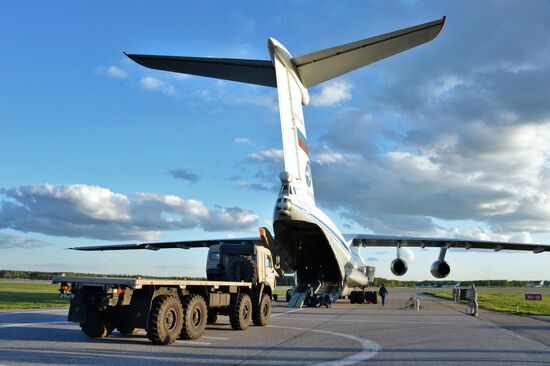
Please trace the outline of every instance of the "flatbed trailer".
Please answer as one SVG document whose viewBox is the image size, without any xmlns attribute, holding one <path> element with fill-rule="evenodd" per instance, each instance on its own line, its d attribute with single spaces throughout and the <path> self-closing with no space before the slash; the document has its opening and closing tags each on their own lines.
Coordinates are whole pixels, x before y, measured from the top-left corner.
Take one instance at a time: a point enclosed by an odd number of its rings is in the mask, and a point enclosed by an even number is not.
<svg viewBox="0 0 550 366">
<path fill-rule="evenodd" d="M 93 338 L 102 338 L 108 336 L 115 329 L 124 334 L 133 334 L 140 329 L 145 329 L 149 338 L 155 344 L 171 344 L 179 338 L 188 339 L 198 339 L 203 333 L 207 323 L 215 323 L 218 315 L 229 315 L 231 327 L 236 330 L 245 330 L 252 320 L 255 325 L 263 326 L 268 323 L 271 313 L 272 287 L 261 281 L 254 282 L 149 279 L 141 278 L 91 277 L 56 276 L 52 282 L 60 284 L 59 297 L 72 299 L 67 320 L 79 323 L 84 333 Z"/>
</svg>

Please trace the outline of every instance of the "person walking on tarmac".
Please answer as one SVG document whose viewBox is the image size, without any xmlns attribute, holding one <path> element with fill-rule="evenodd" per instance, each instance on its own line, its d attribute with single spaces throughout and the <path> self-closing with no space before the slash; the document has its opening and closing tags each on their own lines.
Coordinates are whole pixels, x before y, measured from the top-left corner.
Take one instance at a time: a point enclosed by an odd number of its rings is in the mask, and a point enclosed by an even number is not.
<svg viewBox="0 0 550 366">
<path fill-rule="evenodd" d="M 381 298 L 382 302 L 382 306 L 385 306 L 385 301 L 386 297 L 388 294 L 388 292 L 384 284 L 382 284 L 379 290 L 379 295 Z"/>
<path fill-rule="evenodd" d="M 478 314 L 478 300 L 477 291 L 474 283 L 471 283 L 469 288 L 466 293 L 466 298 L 468 301 L 469 311 L 471 316 L 477 316 Z"/>
</svg>

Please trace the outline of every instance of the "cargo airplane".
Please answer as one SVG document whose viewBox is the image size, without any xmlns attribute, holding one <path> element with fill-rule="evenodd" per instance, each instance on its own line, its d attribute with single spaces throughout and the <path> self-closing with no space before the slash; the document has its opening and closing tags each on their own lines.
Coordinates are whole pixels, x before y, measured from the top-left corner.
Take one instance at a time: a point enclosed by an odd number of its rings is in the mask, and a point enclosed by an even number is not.
<svg viewBox="0 0 550 366">
<path fill-rule="evenodd" d="M 550 251 L 550 245 L 512 243 L 504 242 L 360 234 L 356 235 L 343 235 L 331 219 L 316 206 L 312 173 L 302 107 L 308 104 L 309 97 L 307 88 L 433 40 L 441 31 L 446 17 L 434 21 L 295 57 L 277 40 L 269 38 L 267 44 L 271 60 L 212 58 L 126 54 L 130 59 L 145 67 L 179 73 L 190 74 L 277 88 L 284 157 L 284 172 L 280 173 L 280 190 L 275 203 L 273 218 L 274 237 L 266 228 L 260 228 L 260 236 L 251 238 L 166 242 L 77 247 L 78 250 L 109 250 L 182 248 L 205 247 L 222 243 L 238 243 L 247 242 L 262 243 L 270 248 L 275 257 L 276 268 L 280 275 L 284 273 L 295 273 L 297 288 L 294 296 L 306 292 L 312 285 L 319 295 L 330 295 L 333 299 L 350 294 L 353 288 L 366 288 L 374 277 L 374 267 L 368 266 L 359 254 L 359 247 L 396 247 L 396 257 L 390 265 L 393 275 L 402 276 L 407 272 L 407 263 L 400 255 L 400 247 L 440 248 L 439 255 L 431 267 L 431 274 L 437 278 L 447 278 L 451 269 L 449 263 L 445 260 L 446 252 L 451 248 L 531 251 L 535 253 Z M 294 300 L 293 305 L 301 306 L 301 302 Z"/>
</svg>

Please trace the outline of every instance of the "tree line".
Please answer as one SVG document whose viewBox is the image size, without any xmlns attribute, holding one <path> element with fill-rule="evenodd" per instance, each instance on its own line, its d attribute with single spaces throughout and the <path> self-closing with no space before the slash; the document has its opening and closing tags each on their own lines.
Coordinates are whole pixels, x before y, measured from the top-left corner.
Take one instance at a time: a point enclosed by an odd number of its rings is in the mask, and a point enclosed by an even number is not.
<svg viewBox="0 0 550 366">
<path fill-rule="evenodd" d="M 108 277 L 131 278 L 157 278 L 175 280 L 204 280 L 207 278 L 201 277 L 188 277 L 154 276 L 138 274 L 101 274 L 91 273 L 69 272 L 43 272 L 33 271 L 11 270 L 0 270 L 0 279 L 14 279 L 37 280 L 52 280 L 54 276 L 68 276 L 91 277 Z"/>
<path fill-rule="evenodd" d="M 46 272 L 13 270 L 0 270 L 0 279 L 50 280 L 55 276 L 63 276 L 99 277 L 146 278 L 156 278 L 176 280 L 204 280 L 207 278 L 201 277 L 184 277 L 162 276 L 154 276 L 138 274 L 104 274 L 71 272 Z M 534 282 L 532 281 L 487 280 L 458 281 L 454 280 L 432 281 L 428 280 L 424 281 L 406 281 L 376 277 L 371 287 L 379 287 L 382 283 L 387 287 L 432 287 L 453 286 L 459 282 L 464 286 L 474 283 L 478 286 L 511 287 L 523 287 Z M 295 282 L 293 275 L 286 275 L 283 277 L 277 277 L 277 286 L 293 286 Z"/>
</svg>

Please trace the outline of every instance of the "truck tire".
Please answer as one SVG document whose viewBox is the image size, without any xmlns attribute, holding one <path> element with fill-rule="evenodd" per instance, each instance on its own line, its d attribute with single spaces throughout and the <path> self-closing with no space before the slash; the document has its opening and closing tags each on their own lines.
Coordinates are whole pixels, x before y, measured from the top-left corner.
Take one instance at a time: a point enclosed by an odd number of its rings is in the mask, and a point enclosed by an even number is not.
<svg viewBox="0 0 550 366">
<path fill-rule="evenodd" d="M 247 282 L 256 282 L 258 276 L 257 272 L 257 268 L 255 263 L 250 257 L 244 256 L 235 256 L 231 258 L 226 266 L 225 272 L 227 281 L 233 281 L 238 282 L 242 281 Z"/>
<path fill-rule="evenodd" d="M 259 304 L 254 304 L 253 313 L 253 321 L 254 325 L 259 326 L 264 326 L 268 324 L 271 313 L 271 300 L 269 294 L 264 294 Z"/>
<path fill-rule="evenodd" d="M 183 304 L 183 326 L 181 332 L 181 338 L 189 340 L 197 339 L 201 337 L 206 327 L 207 319 L 207 314 L 208 312 L 206 303 L 203 297 L 199 295 L 193 294 L 184 297 Z"/>
<path fill-rule="evenodd" d="M 116 324 L 116 328 L 119 333 L 126 335 L 133 335 L 139 332 L 139 328 L 134 327 L 132 323 L 131 319 L 129 319 L 129 312 L 128 307 L 120 307 L 113 318 L 117 319 Z"/>
<path fill-rule="evenodd" d="M 112 332 L 114 328 L 111 324 L 107 322 L 103 313 L 92 307 L 88 307 L 87 316 L 85 322 L 79 324 L 82 330 L 88 337 L 93 338 L 103 338 L 109 336 Z"/>
<path fill-rule="evenodd" d="M 217 310 L 213 309 L 209 309 L 208 311 L 207 320 L 207 324 L 216 324 L 217 320 L 218 320 L 218 314 Z"/>
<path fill-rule="evenodd" d="M 249 327 L 252 314 L 252 303 L 249 294 L 240 293 L 230 315 L 230 323 L 232 328 L 236 330 L 243 330 Z"/>
<path fill-rule="evenodd" d="M 155 298 L 152 305 L 149 316 L 149 322 L 147 332 L 147 336 L 153 343 L 166 345 L 175 342 L 179 337 L 181 333 L 183 320 L 183 314 L 182 305 L 178 298 L 174 296 L 162 295 Z"/>
</svg>

